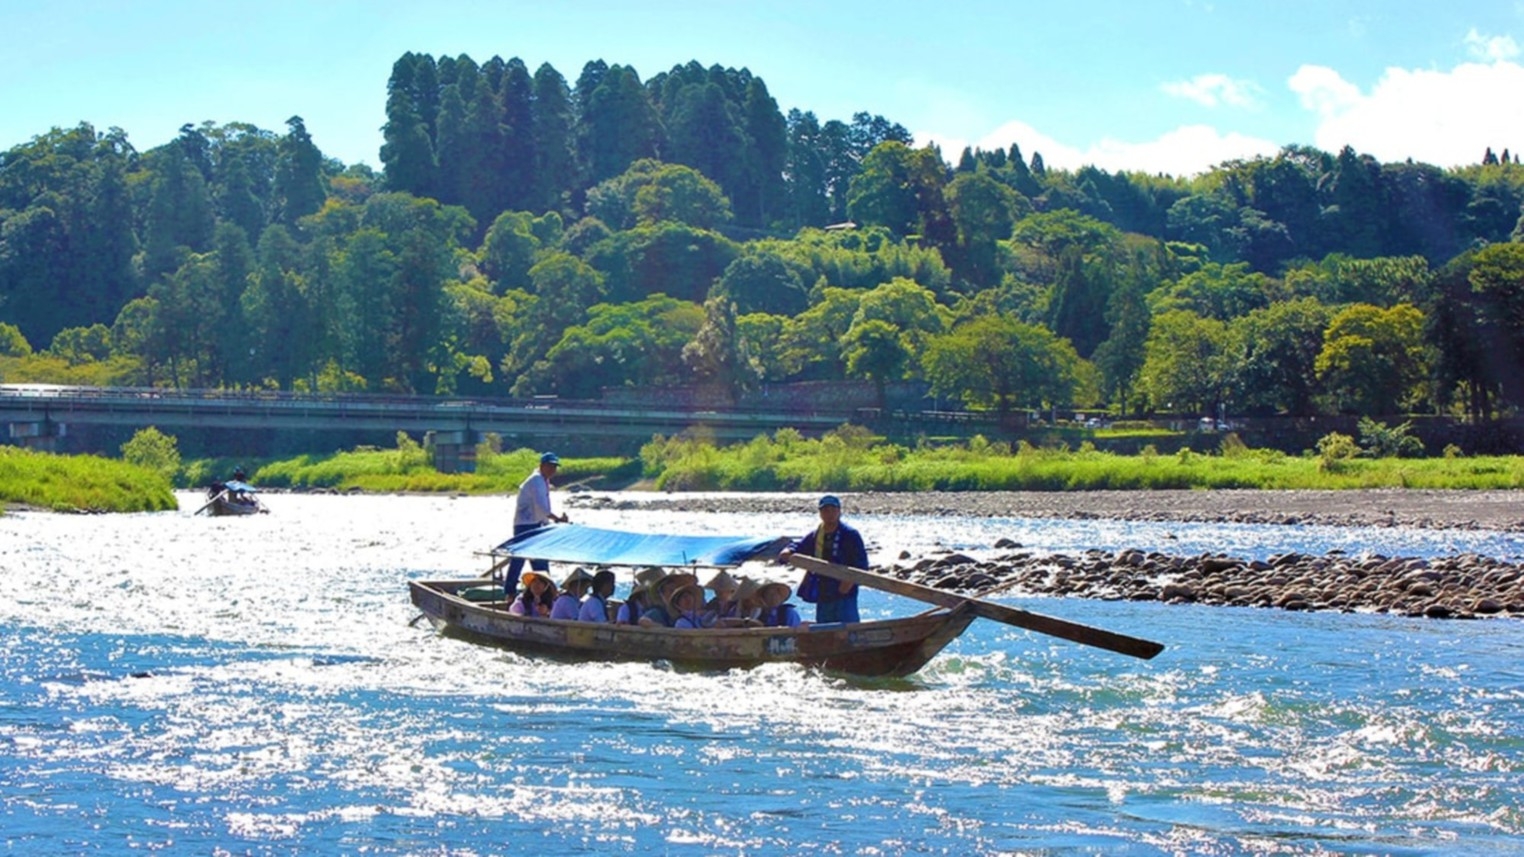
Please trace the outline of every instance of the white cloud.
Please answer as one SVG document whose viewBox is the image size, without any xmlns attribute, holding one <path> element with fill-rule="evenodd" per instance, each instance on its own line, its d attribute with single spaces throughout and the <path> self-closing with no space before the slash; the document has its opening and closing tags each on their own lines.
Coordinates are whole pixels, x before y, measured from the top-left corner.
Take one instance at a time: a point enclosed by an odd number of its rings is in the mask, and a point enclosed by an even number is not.
<svg viewBox="0 0 1524 857">
<path fill-rule="evenodd" d="M 1469 53 L 1478 60 L 1494 62 L 1511 59 L 1520 54 L 1520 48 L 1511 36 L 1503 36 L 1485 37 L 1473 27 L 1464 39 Z"/>
<path fill-rule="evenodd" d="M 1362 97 L 1358 87 L 1344 80 L 1340 74 L 1334 70 L 1323 66 L 1303 65 L 1288 81 L 1289 88 L 1300 97 L 1302 105 L 1324 117 L 1335 115 L 1359 103 Z"/>
<path fill-rule="evenodd" d="M 1251 81 L 1235 80 L 1223 74 L 1212 73 L 1199 75 L 1189 80 L 1164 83 L 1161 88 L 1166 94 L 1190 100 L 1207 107 L 1216 107 L 1220 104 L 1238 107 L 1257 107 L 1260 88 Z"/>
<path fill-rule="evenodd" d="M 1517 96 L 1524 88 L 1524 67 L 1508 60 L 1489 63 L 1466 63 L 1447 71 L 1389 68 L 1367 94 L 1328 67 L 1303 66 L 1288 80 L 1288 87 L 1300 97 L 1303 107 L 1317 114 L 1318 123 L 1313 142 L 1318 148 L 1334 153 L 1346 145 L 1385 162 L 1412 159 L 1446 167 L 1477 163 L 1486 149 L 1524 151 L 1524 101 Z"/>
<path fill-rule="evenodd" d="M 918 143 L 934 142 L 939 145 L 945 158 L 955 162 L 963 147 L 970 146 L 986 150 L 1006 149 L 1014 142 L 1028 160 L 1035 153 L 1040 153 L 1046 166 L 1067 169 L 1091 165 L 1113 172 L 1124 170 L 1165 174 L 1182 177 L 1202 173 L 1227 160 L 1252 158 L 1258 155 L 1273 156 L 1281 148 L 1279 144 L 1237 133 L 1224 134 L 1209 126 L 1199 125 L 1184 126 L 1170 131 L 1153 140 L 1134 142 L 1106 138 L 1084 149 L 1064 143 L 1023 122 L 1011 120 L 975 142 L 929 133 L 918 132 L 914 135 Z"/>
</svg>

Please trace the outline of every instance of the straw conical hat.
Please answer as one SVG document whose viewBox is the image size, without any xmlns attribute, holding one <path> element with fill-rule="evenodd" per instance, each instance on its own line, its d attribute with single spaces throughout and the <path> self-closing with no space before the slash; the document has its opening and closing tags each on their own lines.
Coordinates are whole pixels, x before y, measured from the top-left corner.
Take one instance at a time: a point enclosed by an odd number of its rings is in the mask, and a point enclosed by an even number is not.
<svg viewBox="0 0 1524 857">
<path fill-rule="evenodd" d="M 720 570 L 705 584 L 705 588 L 718 592 L 724 590 L 729 590 L 733 591 L 738 589 L 739 583 L 737 579 L 724 570 Z"/>
</svg>

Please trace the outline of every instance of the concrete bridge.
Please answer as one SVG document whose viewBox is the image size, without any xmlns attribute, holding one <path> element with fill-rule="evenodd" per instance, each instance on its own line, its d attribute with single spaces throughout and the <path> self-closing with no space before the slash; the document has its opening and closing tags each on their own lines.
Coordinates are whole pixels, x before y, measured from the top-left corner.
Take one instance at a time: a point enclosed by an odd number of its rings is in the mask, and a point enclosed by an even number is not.
<svg viewBox="0 0 1524 857">
<path fill-rule="evenodd" d="M 299 394 L 268 391 L 173 390 L 144 388 L 102 388 L 31 384 L 0 385 L 0 422 L 7 423 L 10 442 L 52 450 L 65 445 L 71 431 L 90 426 L 113 426 L 134 429 L 153 426 L 173 435 L 178 430 L 285 430 L 423 434 L 431 431 L 444 459 L 473 447 L 486 432 L 498 433 L 511 445 L 549 446 L 576 454 L 580 448 L 633 448 L 659 434 L 670 436 L 686 431 L 699 432 L 719 443 L 743 441 L 790 426 L 808 436 L 818 436 L 852 419 L 851 412 L 646 409 L 588 401 L 548 398 L 483 400 L 409 396 Z"/>
</svg>

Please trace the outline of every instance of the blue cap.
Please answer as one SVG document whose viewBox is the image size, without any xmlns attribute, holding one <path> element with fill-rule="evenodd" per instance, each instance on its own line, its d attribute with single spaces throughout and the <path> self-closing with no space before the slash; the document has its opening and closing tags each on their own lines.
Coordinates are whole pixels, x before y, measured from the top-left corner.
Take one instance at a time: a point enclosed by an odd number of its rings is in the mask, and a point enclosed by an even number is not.
<svg viewBox="0 0 1524 857">
<path fill-rule="evenodd" d="M 554 452 L 545 452 L 540 458 L 540 463 L 543 464 L 559 465 L 559 458 Z"/>
<path fill-rule="evenodd" d="M 820 498 L 818 505 L 821 509 L 828 506 L 839 508 L 841 507 L 841 503 L 838 497 L 834 495 L 825 495 Z"/>
</svg>

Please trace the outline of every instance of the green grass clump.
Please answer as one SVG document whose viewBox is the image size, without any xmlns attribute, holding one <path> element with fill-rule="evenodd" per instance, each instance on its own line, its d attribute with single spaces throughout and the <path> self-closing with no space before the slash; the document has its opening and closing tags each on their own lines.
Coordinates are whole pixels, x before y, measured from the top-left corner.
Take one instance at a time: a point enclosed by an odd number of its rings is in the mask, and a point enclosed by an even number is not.
<svg viewBox="0 0 1524 857">
<path fill-rule="evenodd" d="M 1050 491 L 1196 489 L 1346 489 L 1368 488 L 1509 489 L 1524 487 L 1524 458 L 1511 456 L 1464 458 L 1342 458 L 1331 468 L 1323 456 L 1291 457 L 1277 451 L 1247 448 L 1235 435 L 1225 440 L 1218 454 L 1202 454 L 1184 450 L 1175 455 L 1160 455 L 1150 447 L 1137 456 L 1102 452 L 1085 442 L 1079 449 L 1040 449 L 1021 442 L 1015 449 L 977 437 L 965 444 L 924 445 L 914 448 L 889 444 L 851 427 L 812 441 L 788 430 L 723 449 L 692 439 L 657 437 L 641 450 L 644 473 L 665 490 L 723 490 L 980 491 L 1003 490 Z"/>
<path fill-rule="evenodd" d="M 278 488 L 348 490 L 385 493 L 446 493 L 487 494 L 516 492 L 520 482 L 538 467 L 540 452 L 526 449 L 498 453 L 486 444 L 479 448 L 475 473 L 441 473 L 434 468 L 427 450 L 404 434 L 399 434 L 397 449 L 362 448 L 320 456 L 306 455 L 262 464 L 250 472 L 250 480 L 261 487 Z M 640 461 L 616 457 L 563 458 L 556 480 L 558 488 L 589 481 L 622 484 L 638 478 Z M 225 468 L 208 472 L 210 476 L 225 478 Z"/>
<path fill-rule="evenodd" d="M 121 461 L 86 455 L 71 456 L 32 451 L 17 447 L 0 447 L 0 504 L 18 504 L 57 511 L 125 512 L 172 510 L 178 508 L 169 480 L 158 472 Z"/>
</svg>

